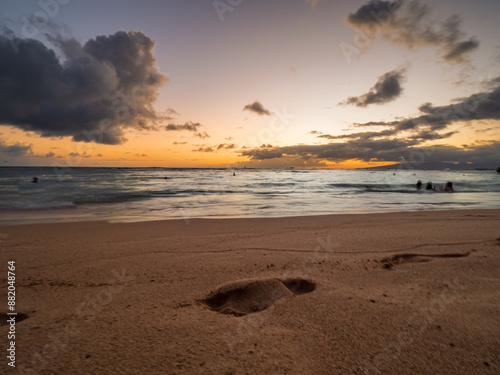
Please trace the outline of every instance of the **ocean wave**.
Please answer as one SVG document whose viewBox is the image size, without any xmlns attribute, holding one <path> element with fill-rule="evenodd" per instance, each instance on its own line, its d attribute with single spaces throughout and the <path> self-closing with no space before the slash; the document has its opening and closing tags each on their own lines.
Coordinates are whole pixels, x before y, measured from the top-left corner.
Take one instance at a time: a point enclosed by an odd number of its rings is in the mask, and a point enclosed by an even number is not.
<svg viewBox="0 0 500 375">
<path fill-rule="evenodd" d="M 139 192 L 109 193 L 80 195 L 73 199 L 73 203 L 78 205 L 83 204 L 115 203 L 140 200 L 145 199 L 175 197 L 187 197 L 201 195 L 220 195 L 240 193 L 246 192 L 244 191 L 208 189 L 173 189 L 169 190 L 154 190 Z"/>
<path fill-rule="evenodd" d="M 256 183 L 255 186 L 270 187 L 274 187 L 291 186 L 295 186 L 298 184 L 294 182 L 259 182 L 261 183 Z"/>
<path fill-rule="evenodd" d="M 390 210 L 432 209 L 460 207 L 500 207 L 500 178 L 496 173 L 484 172 L 470 172 L 464 173 L 433 171 L 414 171 L 417 175 L 400 173 L 394 175 L 392 171 L 381 171 L 374 174 L 366 171 L 300 170 L 270 170 L 258 169 L 236 170 L 238 178 L 226 177 L 233 170 L 221 169 L 104 168 L 73 168 L 62 176 L 57 176 L 52 168 L 4 168 L 0 177 L 0 211 L 42 210 L 72 208 L 83 215 L 93 212 L 101 216 L 103 212 L 120 212 L 124 215 L 156 215 L 160 217 L 171 217 L 180 211 L 186 215 L 202 216 L 219 215 L 252 215 L 261 216 L 336 212 L 372 209 Z M 416 180 L 430 181 L 441 189 L 448 180 L 453 182 L 455 193 L 449 194 L 415 189 Z M 41 181 L 37 184 L 31 183 L 32 176 L 38 176 Z M 162 181 L 166 175 L 169 180 Z"/>
<path fill-rule="evenodd" d="M 0 211 L 14 211 L 37 210 L 48 210 L 55 209 L 72 208 L 76 206 L 71 202 L 33 202 L 15 201 L 10 202 L 4 202 L 0 204 Z"/>
</svg>

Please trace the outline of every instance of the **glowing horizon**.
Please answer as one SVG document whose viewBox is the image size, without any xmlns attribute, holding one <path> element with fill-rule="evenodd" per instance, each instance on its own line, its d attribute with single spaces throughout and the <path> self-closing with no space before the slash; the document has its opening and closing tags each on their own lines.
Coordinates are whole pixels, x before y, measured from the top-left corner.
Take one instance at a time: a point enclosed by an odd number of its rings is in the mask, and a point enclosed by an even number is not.
<svg viewBox="0 0 500 375">
<path fill-rule="evenodd" d="M 405 161 L 425 166 L 446 164 L 496 168 L 500 154 L 500 79 L 495 24 L 500 5 L 490 0 L 481 0 L 481 6 L 444 1 L 437 7 L 418 0 L 411 3 L 425 15 L 417 20 L 403 2 L 336 2 L 296 0 L 292 2 L 242 2 L 221 8 L 202 1 L 161 4 L 146 2 L 139 8 L 131 1 L 100 3 L 94 0 L 85 3 L 48 1 L 44 7 L 39 4 L 1 4 L 0 10 L 6 17 L 0 39 L 4 62 L 0 62 L 0 77 L 4 106 L 0 108 L 0 153 L 5 165 L 170 167 L 359 168 L 389 165 Z M 90 28 L 81 15 L 92 13 L 96 23 Z M 415 28 L 410 36 L 404 31 L 411 25 Z M 432 39 L 421 30 L 426 26 L 432 35 Z M 42 11 L 47 19 L 35 19 Z"/>
</svg>

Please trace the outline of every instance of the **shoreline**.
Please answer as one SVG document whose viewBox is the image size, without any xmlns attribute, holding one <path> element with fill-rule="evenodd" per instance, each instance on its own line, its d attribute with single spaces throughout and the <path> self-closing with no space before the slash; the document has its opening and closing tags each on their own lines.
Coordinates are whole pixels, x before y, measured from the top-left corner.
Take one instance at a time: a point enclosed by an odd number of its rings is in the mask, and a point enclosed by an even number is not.
<svg viewBox="0 0 500 375">
<path fill-rule="evenodd" d="M 5 220 L 0 217 L 0 227 L 5 226 L 15 226 L 45 224 L 76 223 L 96 222 L 117 223 L 143 223 L 167 221 L 213 220 L 242 220 L 299 218 L 304 217 L 311 218 L 327 216 L 352 215 L 364 215 L 418 213 L 445 212 L 476 211 L 500 211 L 500 208 L 458 208 L 460 209 L 439 208 L 428 210 L 419 209 L 399 211 L 395 210 L 361 210 L 341 211 L 324 214 L 315 213 L 300 215 L 285 215 L 281 216 L 277 215 L 259 216 L 219 216 L 215 215 L 211 216 L 183 217 L 153 217 L 142 216 L 124 218 L 120 217 L 109 218 L 103 217 L 78 216 L 72 215 L 78 207 L 72 208 L 39 210 L 5 211 L 1 212 L 3 216 L 10 218 Z M 16 217 L 17 221 L 10 221 L 12 217 Z"/>
<path fill-rule="evenodd" d="M 456 209 L 479 209 L 500 208 L 500 186 L 496 175 L 479 171 L 468 173 L 429 171 L 424 172 L 408 171 L 403 173 L 354 171 L 333 171 L 329 173 L 314 171 L 295 172 L 263 170 L 233 175 L 226 171 L 178 171 L 166 172 L 141 170 L 113 171 L 89 170 L 66 175 L 62 180 L 49 173 L 37 174 L 40 182 L 31 184 L 32 172 L 5 173 L 2 199 L 0 201 L 0 223 L 25 223 L 99 220 L 104 219 L 126 222 L 207 217 L 216 218 L 227 218 L 284 217 L 300 215 L 312 216 L 329 214 L 443 210 Z M 443 187 L 446 181 L 453 181 L 456 192 L 452 194 L 416 189 L 416 180 L 433 181 L 433 186 Z"/>
<path fill-rule="evenodd" d="M 497 374 L 500 369 L 500 329 L 498 325 L 500 249 L 500 209 L 482 210 L 423 211 L 369 214 L 347 214 L 274 218 L 168 220 L 130 223 L 112 223 L 98 221 L 0 226 L 1 263 L 16 260 L 16 311 L 26 318 L 16 324 L 16 364 L 20 373 L 59 374 L 151 373 L 192 374 L 220 373 L 225 374 L 299 373 L 306 374 L 395 374 L 415 372 L 448 374 L 465 373 Z M 0 336 L 7 337 L 7 326 L 1 325 Z"/>
</svg>

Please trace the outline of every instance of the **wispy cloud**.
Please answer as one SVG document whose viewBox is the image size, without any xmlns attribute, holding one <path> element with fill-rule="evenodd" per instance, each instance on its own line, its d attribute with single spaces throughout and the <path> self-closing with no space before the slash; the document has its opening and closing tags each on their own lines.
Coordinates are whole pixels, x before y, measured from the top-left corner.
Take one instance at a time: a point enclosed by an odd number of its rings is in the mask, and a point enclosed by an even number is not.
<svg viewBox="0 0 500 375">
<path fill-rule="evenodd" d="M 233 143 L 222 143 L 217 145 L 211 146 L 202 145 L 196 149 L 191 150 L 194 152 L 217 152 L 221 150 L 231 150 L 237 148 L 237 145 Z"/>
<path fill-rule="evenodd" d="M 211 147 L 200 147 L 197 149 L 191 150 L 194 152 L 202 152 L 209 153 L 216 152 L 216 150 Z"/>
<path fill-rule="evenodd" d="M 172 123 L 165 126 L 165 130 L 168 131 L 190 131 L 194 132 L 198 131 L 198 128 L 202 126 L 200 123 L 187 122 L 183 124 L 176 124 Z"/>
<path fill-rule="evenodd" d="M 374 86 L 366 93 L 357 97 L 350 97 L 345 101 L 338 104 L 341 105 L 355 105 L 359 107 L 366 107 L 371 104 L 384 104 L 395 100 L 402 94 L 403 90 L 401 84 L 405 77 L 405 69 L 403 68 L 386 73 L 378 78 L 378 79 Z"/>
<path fill-rule="evenodd" d="M 228 149 L 233 149 L 237 147 L 237 145 L 233 143 L 229 144 L 225 143 L 221 144 L 220 143 L 217 147 L 217 150 L 223 149 L 230 150 Z"/>
<path fill-rule="evenodd" d="M 474 38 L 467 38 L 465 34 L 461 29 L 461 21 L 459 15 L 452 15 L 442 22 L 435 20 L 432 8 L 418 0 L 403 0 L 387 1 L 373 0 L 363 5 L 355 12 L 348 15 L 346 22 L 353 27 L 362 31 L 365 37 L 375 40 L 376 36 L 380 35 L 383 40 L 394 45 L 412 49 L 430 46 L 440 49 L 442 56 L 446 62 L 460 63 L 465 61 L 468 54 L 479 47 L 479 42 Z"/>
<path fill-rule="evenodd" d="M 199 128 L 204 126 L 203 125 L 199 123 L 187 122 L 183 124 L 178 124 L 170 123 L 163 128 L 167 131 L 189 131 L 194 133 L 194 136 L 198 137 L 202 139 L 208 138 L 211 136 L 205 131 L 200 131 Z"/>
<path fill-rule="evenodd" d="M 253 112 L 259 115 L 267 115 L 267 116 L 271 115 L 271 112 L 265 108 L 263 106 L 259 101 L 255 101 L 252 103 L 244 106 L 243 110 L 247 110 L 248 111 Z"/>
</svg>

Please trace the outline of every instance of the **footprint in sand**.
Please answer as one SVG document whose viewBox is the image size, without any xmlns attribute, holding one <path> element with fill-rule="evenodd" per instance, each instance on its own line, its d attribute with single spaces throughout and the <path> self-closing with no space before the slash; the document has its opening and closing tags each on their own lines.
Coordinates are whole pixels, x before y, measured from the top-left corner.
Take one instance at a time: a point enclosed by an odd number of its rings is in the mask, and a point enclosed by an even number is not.
<svg viewBox="0 0 500 375">
<path fill-rule="evenodd" d="M 274 279 L 252 280 L 243 280 L 224 285 L 209 294 L 202 302 L 209 306 L 212 310 L 226 314 L 231 314 L 235 316 L 241 316 L 261 311 L 267 309 L 274 303 L 280 299 L 288 296 L 305 294 L 314 291 L 316 286 L 314 282 L 298 278 L 291 278 L 283 280 L 272 278 Z"/>
<path fill-rule="evenodd" d="M 390 257 L 384 258 L 381 260 L 383 267 L 389 269 L 398 264 L 403 263 L 423 263 L 430 262 L 434 258 L 457 258 L 469 256 L 472 252 L 467 252 L 463 253 L 455 253 L 433 254 L 413 254 L 415 253 L 407 254 L 400 254 Z"/>
<path fill-rule="evenodd" d="M 30 316 L 29 315 L 21 313 L 17 313 L 17 315 L 8 315 L 4 313 L 0 313 L 0 326 L 10 325 L 9 324 L 9 322 L 7 321 L 13 317 L 15 317 L 16 324 L 17 323 L 28 318 Z"/>
</svg>

